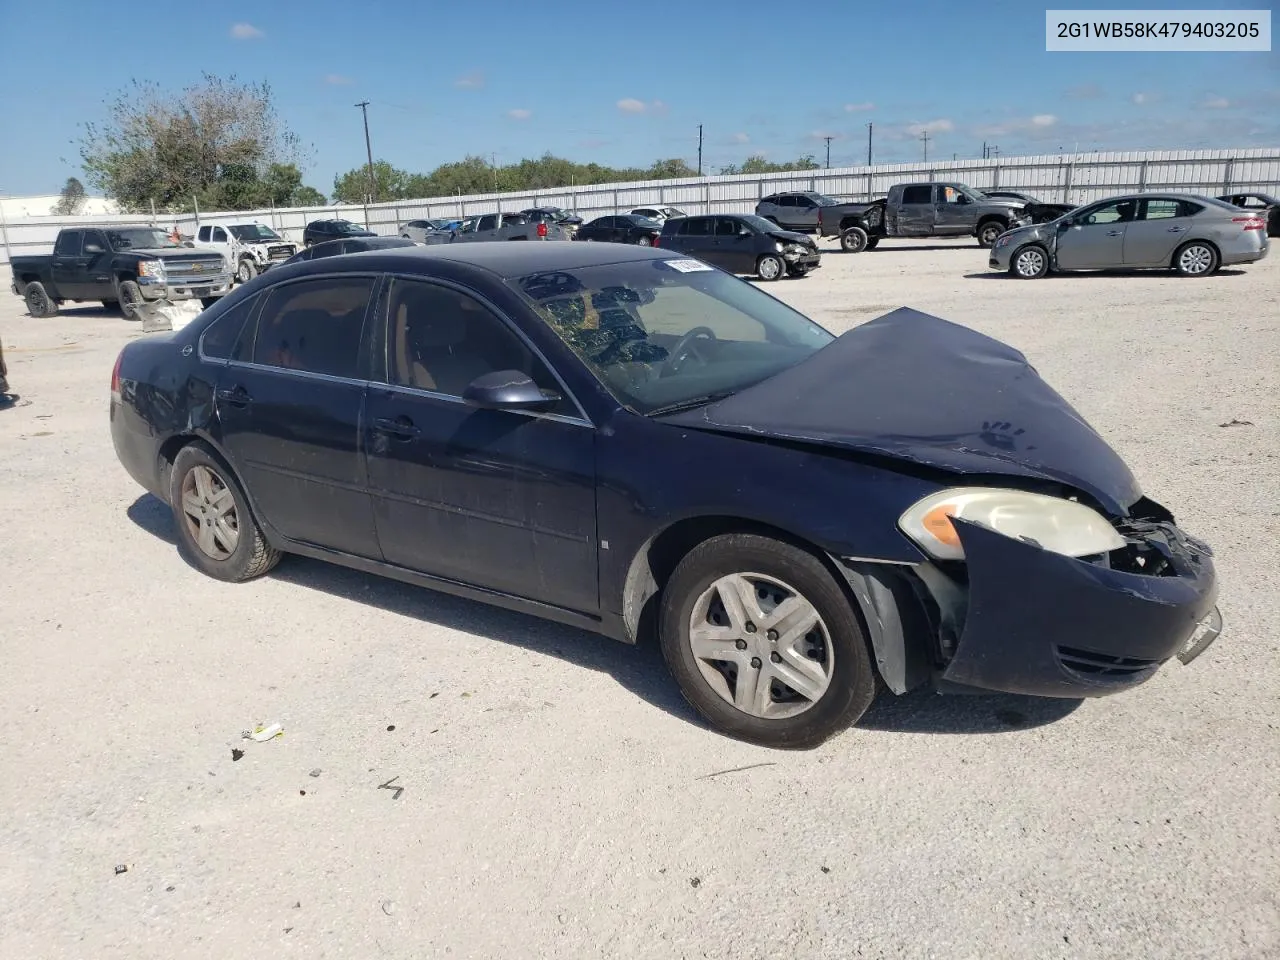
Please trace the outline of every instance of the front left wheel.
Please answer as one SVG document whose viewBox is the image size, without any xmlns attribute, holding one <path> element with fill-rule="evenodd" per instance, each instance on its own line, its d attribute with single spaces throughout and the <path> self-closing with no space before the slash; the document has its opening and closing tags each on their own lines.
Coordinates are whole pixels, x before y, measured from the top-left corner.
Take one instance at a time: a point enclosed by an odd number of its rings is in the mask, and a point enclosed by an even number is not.
<svg viewBox="0 0 1280 960">
<path fill-rule="evenodd" d="M 691 550 L 675 569 L 663 592 L 660 638 L 663 655 L 685 698 L 712 726 L 731 736 L 767 747 L 812 748 L 857 720 L 873 702 L 877 686 L 863 629 L 848 597 L 818 558 L 794 545 L 753 534 L 729 534 L 711 538 Z"/>
<path fill-rule="evenodd" d="M 238 281 L 243 284 L 252 281 L 258 274 L 258 269 L 255 263 L 251 260 L 247 258 L 242 258 L 239 262 L 236 275 Z"/>
<path fill-rule="evenodd" d="M 1038 244 L 1030 244 L 1021 248 L 1014 253 L 1010 260 L 1009 272 L 1019 279 L 1038 279 L 1046 276 L 1049 271 L 1049 259 L 1047 251 L 1044 247 Z"/>
<path fill-rule="evenodd" d="M 171 470 L 169 498 L 177 531 L 180 551 L 191 564 L 211 577 L 228 582 L 241 582 L 264 574 L 277 564 L 282 554 L 268 544 L 250 511 L 246 497 L 229 469 L 210 449 L 198 442 L 180 449 Z"/>
<path fill-rule="evenodd" d="M 1000 235 L 1007 231 L 1007 225 L 1001 221 L 992 220 L 980 225 L 977 232 L 977 239 L 980 247 L 986 249 L 992 248 Z"/>
</svg>

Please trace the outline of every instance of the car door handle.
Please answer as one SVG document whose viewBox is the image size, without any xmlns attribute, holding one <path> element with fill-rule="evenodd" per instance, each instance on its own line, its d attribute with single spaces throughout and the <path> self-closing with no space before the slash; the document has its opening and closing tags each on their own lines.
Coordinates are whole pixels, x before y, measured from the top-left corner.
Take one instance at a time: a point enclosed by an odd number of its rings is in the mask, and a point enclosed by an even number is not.
<svg viewBox="0 0 1280 960">
<path fill-rule="evenodd" d="M 1108 231 L 1106 235 L 1112 237 L 1122 236 L 1124 231 L 1120 230 L 1114 230 L 1112 231 Z"/>
<path fill-rule="evenodd" d="M 399 439 L 407 440 L 419 435 L 420 431 L 406 415 L 395 418 L 374 418 L 374 430 L 391 435 Z"/>
<path fill-rule="evenodd" d="M 232 388 L 226 388 L 217 390 L 215 396 L 219 399 L 224 401 L 233 406 L 241 407 L 246 406 L 250 403 L 252 398 L 246 389 L 242 385 L 238 385 Z"/>
<path fill-rule="evenodd" d="M 1182 232 L 1187 228 L 1179 226 L 1175 226 L 1168 228 L 1167 232 L 1176 233 Z"/>
</svg>

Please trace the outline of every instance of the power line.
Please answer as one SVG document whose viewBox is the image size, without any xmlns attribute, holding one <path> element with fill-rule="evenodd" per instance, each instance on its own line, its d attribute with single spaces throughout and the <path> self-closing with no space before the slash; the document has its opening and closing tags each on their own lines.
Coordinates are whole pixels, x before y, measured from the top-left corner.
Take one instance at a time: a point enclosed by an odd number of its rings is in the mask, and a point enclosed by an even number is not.
<svg viewBox="0 0 1280 960">
<path fill-rule="evenodd" d="M 367 154 L 369 185 L 364 206 L 365 220 L 365 225 L 368 229 L 369 221 L 369 205 L 376 197 L 376 187 L 367 115 L 367 108 L 370 101 L 363 101 L 355 105 L 362 109 Z"/>
</svg>

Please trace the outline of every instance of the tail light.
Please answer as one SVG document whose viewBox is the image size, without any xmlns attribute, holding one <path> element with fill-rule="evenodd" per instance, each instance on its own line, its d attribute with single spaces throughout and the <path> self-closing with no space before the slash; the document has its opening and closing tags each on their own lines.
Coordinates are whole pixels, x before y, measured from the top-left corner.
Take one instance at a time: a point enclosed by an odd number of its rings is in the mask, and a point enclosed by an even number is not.
<svg viewBox="0 0 1280 960">
<path fill-rule="evenodd" d="M 1258 230 L 1265 230 L 1266 226 L 1266 222 L 1263 218 L 1250 216 L 1251 217 L 1235 217 L 1232 222 L 1242 224 L 1245 231 Z"/>
<path fill-rule="evenodd" d="M 537 234 L 539 238 L 544 239 L 548 236 L 548 229 L 545 222 L 539 222 L 537 225 Z"/>
<path fill-rule="evenodd" d="M 660 244 L 661 234 L 657 234 L 653 235 L 652 246 L 657 248 Z"/>
<path fill-rule="evenodd" d="M 821 226 L 823 221 L 823 216 L 822 209 L 823 208 L 819 207 L 817 215 L 817 221 L 819 226 Z"/>
<path fill-rule="evenodd" d="M 123 357 L 123 351 L 122 349 L 114 364 L 111 376 L 110 387 L 111 398 L 118 403 L 121 399 L 120 382 L 120 370 Z"/>
</svg>

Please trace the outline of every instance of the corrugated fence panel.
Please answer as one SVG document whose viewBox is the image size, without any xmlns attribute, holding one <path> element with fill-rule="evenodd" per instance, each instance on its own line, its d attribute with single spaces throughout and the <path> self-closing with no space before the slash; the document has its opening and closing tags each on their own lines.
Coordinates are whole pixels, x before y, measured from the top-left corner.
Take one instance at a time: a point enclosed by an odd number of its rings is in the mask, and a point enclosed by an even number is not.
<svg viewBox="0 0 1280 960">
<path fill-rule="evenodd" d="M 496 210 L 515 211 L 534 206 L 553 205 L 575 210 L 586 219 L 658 204 L 675 206 L 691 214 L 716 210 L 752 212 L 759 198 L 778 191 L 817 190 L 842 199 L 864 201 L 883 196 L 895 182 L 953 180 L 981 189 L 1026 192 L 1054 202 L 1086 203 L 1113 194 L 1146 190 L 1174 190 L 1215 195 L 1228 191 L 1280 193 L 1280 147 L 1226 150 L 1150 151 L 1018 157 L 876 165 L 759 175 L 728 176 L 567 187 L 543 191 L 414 199 L 369 206 L 368 228 L 381 235 L 395 235 L 403 223 L 411 219 L 470 216 Z M 59 228 L 97 223 L 154 223 L 165 228 L 178 224 L 185 233 L 194 233 L 198 223 L 195 215 L 130 216 L 95 215 L 76 218 L 45 217 L 16 219 L 0 225 L 0 264 L 15 256 L 50 252 Z M 339 217 L 365 223 L 363 205 L 339 205 L 314 208 L 262 210 L 232 213 L 202 213 L 199 222 L 259 220 L 295 241 L 300 241 L 305 224 L 312 220 Z"/>
</svg>

